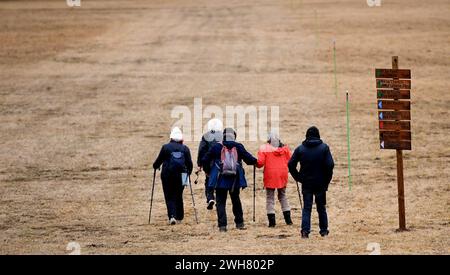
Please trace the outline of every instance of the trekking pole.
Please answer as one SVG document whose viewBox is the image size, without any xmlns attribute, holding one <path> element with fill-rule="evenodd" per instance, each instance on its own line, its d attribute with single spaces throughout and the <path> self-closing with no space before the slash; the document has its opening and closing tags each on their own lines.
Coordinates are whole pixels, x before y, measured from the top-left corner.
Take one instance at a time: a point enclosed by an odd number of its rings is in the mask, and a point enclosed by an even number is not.
<svg viewBox="0 0 450 275">
<path fill-rule="evenodd" d="M 256 216 L 255 212 L 256 198 L 256 167 L 254 164 L 253 173 L 253 221 L 254 223 L 256 219 L 255 214 Z"/>
<path fill-rule="evenodd" d="M 190 174 L 189 177 L 189 184 L 192 200 L 194 210 L 195 220 L 198 225 L 199 221 L 198 223 L 197 211 L 196 209 L 195 202 L 193 193 L 192 184 L 191 186 Z"/>
<path fill-rule="evenodd" d="M 151 192 L 151 198 L 150 205 L 149 216 L 148 223 L 149 225 L 151 220 L 151 216 L 152 208 L 153 198 L 155 183 L 156 173 L 156 169 L 154 169 L 153 180 Z"/>
<path fill-rule="evenodd" d="M 296 180 L 296 184 L 299 197 L 301 208 L 303 211 L 303 204 L 300 191 L 299 186 L 297 181 Z"/>
</svg>

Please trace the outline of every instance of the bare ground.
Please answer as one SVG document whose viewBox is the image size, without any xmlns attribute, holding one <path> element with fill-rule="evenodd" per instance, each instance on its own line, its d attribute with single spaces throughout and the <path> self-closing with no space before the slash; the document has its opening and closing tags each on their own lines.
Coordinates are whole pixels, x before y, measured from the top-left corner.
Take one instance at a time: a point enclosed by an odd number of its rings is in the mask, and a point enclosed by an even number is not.
<svg viewBox="0 0 450 275">
<path fill-rule="evenodd" d="M 0 1 L 0 237 L 2 254 L 65 254 L 68 241 L 79 241 L 82 254 L 365 254 L 368 242 L 379 242 L 382 254 L 450 254 L 450 190 L 449 87 L 450 3 L 445 0 L 421 1 L 383 1 L 381 7 L 369 8 L 364 0 L 330 1 L 94 1 L 82 1 L 81 9 L 69 9 L 63 1 Z M 307 127 L 314 124 L 318 126 L 324 139 L 330 146 L 336 162 L 335 176 L 328 195 L 328 204 L 331 235 L 324 239 L 317 235 L 317 217 L 313 213 L 313 232 L 310 240 L 299 239 L 300 210 L 295 185 L 291 182 L 288 188 L 295 226 L 283 226 L 280 209 L 277 229 L 267 229 L 261 172 L 258 173 L 257 222 L 251 223 L 252 192 L 248 188 L 242 195 L 248 231 L 231 230 L 226 234 L 218 234 L 215 213 L 205 210 L 202 185 L 193 186 L 201 224 L 195 225 L 189 194 L 185 192 L 186 219 L 182 225 L 167 227 L 161 184 L 157 181 L 152 225 L 147 225 L 151 164 L 168 135 L 173 121 L 169 112 L 175 105 L 187 105 L 192 108 L 194 97 L 202 97 L 204 105 L 280 105 L 281 138 L 293 148 L 301 141 Z M 374 67 L 390 67 L 392 54 L 400 56 L 400 68 L 411 68 L 413 76 L 412 103 L 413 150 L 405 153 L 406 208 L 408 232 L 397 233 L 397 197 L 394 150 L 378 150 L 378 138 Z M 351 110 L 352 191 L 348 188 L 344 90 L 350 90 Z M 337 47 L 338 95 L 334 93 L 332 42 L 335 38 Z M 259 142 L 245 142 L 247 148 L 256 154 Z M 193 152 L 197 151 L 197 142 L 187 142 Z M 228 222 L 232 224 L 231 208 Z"/>
</svg>

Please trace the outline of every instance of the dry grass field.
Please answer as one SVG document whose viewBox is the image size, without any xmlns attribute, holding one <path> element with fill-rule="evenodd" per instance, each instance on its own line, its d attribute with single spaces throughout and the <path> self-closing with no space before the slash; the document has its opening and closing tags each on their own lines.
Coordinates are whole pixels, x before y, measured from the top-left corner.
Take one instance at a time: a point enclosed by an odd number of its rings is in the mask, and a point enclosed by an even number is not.
<svg viewBox="0 0 450 275">
<path fill-rule="evenodd" d="M 450 254 L 450 16 L 450 2 L 446 0 L 383 0 L 381 7 L 369 7 L 365 0 L 285 0 L 269 1 L 169 0 L 165 1 L 123 0 L 82 0 L 80 8 L 69 8 L 63 1 L 0 1 L 0 254 L 67 254 L 66 245 L 73 240 L 80 244 L 82 254 L 368 254 L 367 243 L 380 243 L 381 254 Z M 163 143 L 167 142 L 170 129 L 175 120 L 169 116 L 174 105 L 185 105 L 193 109 L 194 98 L 202 98 L 204 105 L 280 106 L 281 137 L 293 149 L 301 142 L 308 126 L 317 125 L 335 157 L 335 175 L 328 194 L 328 206 L 331 234 L 326 238 L 319 237 L 316 211 L 312 214 L 313 228 L 310 240 L 302 240 L 299 235 L 300 209 L 294 181 L 288 187 L 295 226 L 284 226 L 278 203 L 278 226 L 274 229 L 267 228 L 262 171 L 257 172 L 257 222 L 252 222 L 252 189 L 246 189 L 241 194 L 248 231 L 233 229 L 231 206 L 227 209 L 231 231 L 219 235 L 215 212 L 206 211 L 202 184 L 193 186 L 201 224 L 195 224 L 189 192 L 185 191 L 186 217 L 182 225 L 168 226 L 161 185 L 157 178 L 152 225 L 147 224 L 152 171 L 151 165 Z M 379 150 L 374 68 L 390 68 L 392 55 L 399 55 L 399 67 L 412 70 L 412 151 L 404 152 L 407 232 L 397 233 L 398 217 L 395 150 Z M 348 187 L 345 96 L 346 89 L 350 94 L 350 105 L 352 189 Z M 334 91 L 332 39 L 336 41 L 338 93 Z M 255 154 L 261 142 L 244 141 L 246 148 Z M 186 142 L 196 156 L 198 142 Z M 246 167 L 250 182 L 252 167 Z"/>
</svg>

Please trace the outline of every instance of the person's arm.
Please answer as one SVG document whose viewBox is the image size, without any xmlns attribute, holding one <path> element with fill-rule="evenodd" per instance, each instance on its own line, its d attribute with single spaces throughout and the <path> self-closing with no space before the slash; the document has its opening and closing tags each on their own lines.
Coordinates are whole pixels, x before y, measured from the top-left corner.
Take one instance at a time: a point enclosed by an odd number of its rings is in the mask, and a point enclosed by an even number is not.
<svg viewBox="0 0 450 275">
<path fill-rule="evenodd" d="M 240 145 L 238 151 L 239 149 L 238 153 L 240 153 L 241 157 L 242 160 L 248 165 L 256 165 L 257 163 L 257 159 L 247 151 L 243 145 Z"/>
<path fill-rule="evenodd" d="M 190 150 L 186 145 L 185 148 L 185 155 L 186 165 L 188 172 L 188 174 L 191 174 L 193 169 L 193 164 L 191 156 Z"/>
<path fill-rule="evenodd" d="M 160 168 L 161 164 L 164 162 L 165 156 L 165 146 L 162 146 L 162 147 L 158 156 L 154 162 L 153 165 L 153 167 L 155 170 Z"/>
<path fill-rule="evenodd" d="M 215 149 L 216 146 L 221 146 L 218 144 L 216 144 L 210 148 L 209 149 L 203 157 L 201 161 L 202 166 L 205 173 L 208 174 L 209 174 L 211 169 L 210 164 L 214 158 L 214 154 L 213 153 Z"/>
<path fill-rule="evenodd" d="M 334 161 L 329 148 L 327 145 L 325 152 L 325 163 L 326 179 L 326 183 L 328 184 L 331 182 L 333 174 L 334 165 Z"/>
<path fill-rule="evenodd" d="M 203 136 L 202 139 L 199 144 L 197 159 L 197 163 L 198 167 L 202 167 L 202 158 L 204 157 L 208 150 L 208 148 L 206 140 L 205 140 Z"/>
<path fill-rule="evenodd" d="M 261 148 L 258 152 L 258 157 L 256 166 L 259 168 L 262 168 L 265 164 L 266 159 L 266 155 L 264 151 Z"/>
<path fill-rule="evenodd" d="M 286 162 L 289 162 L 290 158 L 291 160 L 292 153 L 290 149 L 287 145 L 285 145 L 286 147 L 286 153 L 287 151 L 286 156 Z"/>
<path fill-rule="evenodd" d="M 296 149 L 290 159 L 288 163 L 289 172 L 294 179 L 295 181 L 299 182 L 299 172 L 297 169 L 297 165 L 299 161 L 299 151 L 300 150 Z"/>
</svg>

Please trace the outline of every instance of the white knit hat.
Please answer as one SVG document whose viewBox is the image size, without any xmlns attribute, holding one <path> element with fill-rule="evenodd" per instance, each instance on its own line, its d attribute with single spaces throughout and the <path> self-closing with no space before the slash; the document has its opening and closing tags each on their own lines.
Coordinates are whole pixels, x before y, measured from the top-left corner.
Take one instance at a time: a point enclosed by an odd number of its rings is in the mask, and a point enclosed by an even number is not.
<svg viewBox="0 0 450 275">
<path fill-rule="evenodd" d="M 279 140 L 280 138 L 278 132 L 279 131 L 272 130 L 272 131 L 268 133 L 268 140 Z"/>
<path fill-rule="evenodd" d="M 275 147 L 278 147 L 280 143 L 280 139 L 278 131 L 272 130 L 268 135 L 268 141 L 270 141 L 271 145 Z"/>
<path fill-rule="evenodd" d="M 208 131 L 221 132 L 223 129 L 223 125 L 222 121 L 216 118 L 209 120 L 207 124 L 208 130 Z"/>
<path fill-rule="evenodd" d="M 171 132 L 170 136 L 170 140 L 171 139 L 175 141 L 178 142 L 183 140 L 183 137 L 182 132 L 179 127 L 174 127 Z"/>
</svg>

